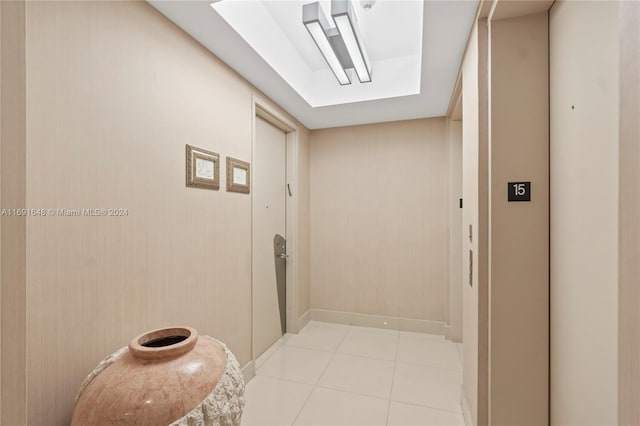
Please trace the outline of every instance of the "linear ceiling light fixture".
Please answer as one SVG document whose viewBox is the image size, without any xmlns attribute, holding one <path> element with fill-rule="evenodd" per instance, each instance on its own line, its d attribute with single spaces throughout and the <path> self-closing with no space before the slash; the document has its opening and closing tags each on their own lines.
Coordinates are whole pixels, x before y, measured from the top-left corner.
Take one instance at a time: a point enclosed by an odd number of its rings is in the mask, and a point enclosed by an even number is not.
<svg viewBox="0 0 640 426">
<path fill-rule="evenodd" d="M 347 69 L 354 68 L 361 83 L 371 82 L 371 65 L 367 55 L 358 29 L 356 17 L 349 0 L 331 0 L 331 14 L 335 27 L 330 27 L 318 1 L 303 5 L 303 22 L 341 86 L 351 84 L 351 80 L 346 72 Z"/>
<path fill-rule="evenodd" d="M 352 84 L 332 44 L 332 38 L 335 38 L 338 33 L 334 27 L 332 32 L 329 28 L 328 22 L 320 6 L 319 2 L 317 2 L 303 5 L 303 22 L 318 48 L 340 84 L 345 85 Z"/>
</svg>

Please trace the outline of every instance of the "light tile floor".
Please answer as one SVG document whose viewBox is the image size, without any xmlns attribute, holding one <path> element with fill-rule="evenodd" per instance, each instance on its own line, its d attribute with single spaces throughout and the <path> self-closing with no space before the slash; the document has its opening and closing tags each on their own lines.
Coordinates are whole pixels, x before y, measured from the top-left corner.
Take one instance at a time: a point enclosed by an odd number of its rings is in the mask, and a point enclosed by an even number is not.
<svg viewBox="0 0 640 426">
<path fill-rule="evenodd" d="M 368 425 L 420 425 L 425 426 L 464 425 L 460 404 L 460 387 L 462 382 L 461 345 L 447 341 L 441 336 L 319 322 L 312 322 L 297 335 L 287 335 L 256 360 L 256 376 L 246 385 L 246 402 L 242 425 Z"/>
</svg>

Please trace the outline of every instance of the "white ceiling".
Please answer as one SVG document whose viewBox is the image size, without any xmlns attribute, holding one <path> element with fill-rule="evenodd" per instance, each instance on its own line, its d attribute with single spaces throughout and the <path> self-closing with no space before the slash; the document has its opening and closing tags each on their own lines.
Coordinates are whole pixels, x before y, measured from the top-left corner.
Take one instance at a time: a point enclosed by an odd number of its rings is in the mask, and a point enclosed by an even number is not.
<svg viewBox="0 0 640 426">
<path fill-rule="evenodd" d="M 238 5 L 236 12 L 224 15 L 245 35 L 241 36 L 211 5 L 211 1 L 167 0 L 146 0 L 152 5 L 294 116 L 310 129 L 439 116 L 445 115 L 477 6 L 477 0 L 446 0 L 421 2 L 417 0 L 378 0 L 372 10 L 366 12 L 354 4 L 365 45 L 372 61 L 374 83 L 339 86 L 301 23 L 301 5 L 312 0 L 223 0 Z M 264 47 L 275 43 L 263 43 L 274 35 L 280 36 L 279 49 L 264 52 Z M 395 65 L 385 67 L 384 61 L 396 61 Z M 260 31 L 246 32 L 241 28 L 254 28 Z M 297 75 L 292 73 L 291 68 L 300 71 Z M 415 85 L 411 86 L 412 73 Z"/>
<path fill-rule="evenodd" d="M 373 82 L 361 84 L 352 71 L 350 80 L 353 84 L 340 86 L 302 22 L 302 6 L 310 0 L 274 1 L 221 0 L 213 4 L 214 8 L 271 67 L 313 108 L 410 95 L 420 94 L 420 82 L 423 2 L 411 0 L 379 0 L 372 10 L 366 12 L 357 4 L 353 10 L 357 17 L 359 27 L 373 70 Z M 402 31 L 389 31 L 389 22 L 402 23 Z M 330 1 L 319 3 L 328 6 L 324 16 L 330 17 Z"/>
</svg>

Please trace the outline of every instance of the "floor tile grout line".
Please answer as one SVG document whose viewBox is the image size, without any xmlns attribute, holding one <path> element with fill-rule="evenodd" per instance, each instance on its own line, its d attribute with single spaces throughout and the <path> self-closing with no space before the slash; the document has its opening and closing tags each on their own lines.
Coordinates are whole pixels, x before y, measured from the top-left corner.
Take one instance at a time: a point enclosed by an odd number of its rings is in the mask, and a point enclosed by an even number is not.
<svg viewBox="0 0 640 426">
<path fill-rule="evenodd" d="M 390 362 L 394 362 L 396 357 L 394 354 L 394 359 L 383 358 L 379 357 L 365 355 L 348 352 L 340 352 L 339 350 L 342 343 L 337 347 L 336 352 L 337 354 L 358 357 L 367 359 L 387 361 Z M 390 333 L 377 333 L 374 331 L 370 335 L 377 334 L 380 336 L 390 336 Z M 358 328 L 362 328 L 362 326 L 350 325 L 349 332 Z M 400 335 L 397 330 L 389 330 L 392 331 L 397 331 L 394 335 L 399 340 Z M 385 328 L 380 330 L 386 330 Z M 398 341 L 397 339 L 396 344 L 396 346 Z"/>
<path fill-rule="evenodd" d="M 324 324 L 334 324 L 332 323 L 324 323 L 315 321 L 317 322 L 311 322 L 305 326 L 305 328 L 288 340 L 288 342 L 293 340 L 293 337 L 300 336 L 305 329 L 311 325 L 313 325 L 327 329 L 327 330 L 344 331 L 344 334 L 338 345 L 339 346 L 349 329 L 350 325 L 345 325 L 345 327 L 334 327 L 323 325 Z M 330 350 L 311 347 L 306 346 L 293 343 L 291 343 L 286 345 L 286 346 L 299 348 L 317 351 L 335 353 L 337 348 Z"/>
<path fill-rule="evenodd" d="M 454 347 L 451 347 L 451 345 L 446 343 L 429 340 L 423 340 L 408 338 L 402 338 L 407 341 L 414 342 L 418 342 L 425 345 L 427 349 L 432 350 L 438 352 L 451 352 L 458 353 L 458 349 Z M 437 347 L 436 345 L 440 345 L 442 347 Z"/>
<path fill-rule="evenodd" d="M 335 357 L 339 348 L 344 341 L 347 335 L 351 326 L 349 326 L 349 327 L 340 341 L 336 347 L 336 348 L 328 362 L 322 372 L 319 376 L 315 384 L 314 383 L 314 388 L 317 386 L 320 380 L 325 373 L 328 367 L 331 363 Z"/>
<path fill-rule="evenodd" d="M 396 361 L 396 363 L 413 366 L 423 367 L 434 368 L 432 369 L 442 370 L 450 372 L 458 372 L 462 373 L 462 368 L 455 368 L 457 369 L 442 367 L 426 364 L 421 364 L 413 362 L 405 361 Z"/>
<path fill-rule="evenodd" d="M 320 375 L 319 375 L 308 396 L 305 400 L 300 409 L 294 418 L 292 424 L 292 426 L 295 424 L 298 418 L 308 402 L 311 396 L 314 392 L 320 380 L 326 371 L 328 367 L 334 358 L 338 348 L 342 343 L 346 337 L 351 327 L 349 324 L 343 336 L 328 362 Z"/>
<path fill-rule="evenodd" d="M 337 349 L 335 353 L 339 355 L 350 356 L 354 357 L 367 359 L 372 360 L 384 361 L 391 362 L 396 362 L 392 359 L 384 358 L 369 356 L 364 355 L 345 352 L 338 352 Z"/>
<path fill-rule="evenodd" d="M 459 414 L 462 415 L 462 411 L 457 411 L 436 407 L 420 404 L 413 402 L 402 401 L 396 400 L 392 400 L 392 402 L 408 405 L 421 408 L 426 408 L 447 413 Z"/>
<path fill-rule="evenodd" d="M 262 377 L 276 380 L 283 381 L 289 383 L 304 385 L 314 387 L 316 386 L 312 383 L 300 381 L 294 380 L 288 378 L 284 378 L 276 376 L 262 374 L 258 377 Z"/>
<path fill-rule="evenodd" d="M 390 386 L 388 402 L 387 407 L 387 413 L 385 425 L 387 425 L 388 426 L 389 422 L 390 411 L 391 399 L 393 391 L 394 382 L 398 356 L 400 340 L 400 333 L 398 333 L 396 345 L 396 349 L 394 359 L 393 369 L 392 373 L 391 386 Z"/>
<path fill-rule="evenodd" d="M 291 347 L 299 349 L 303 349 L 313 351 L 329 353 L 334 353 L 336 352 L 335 348 L 334 350 L 321 349 L 317 348 L 313 348 L 305 346 L 301 346 L 293 344 L 289 345 L 286 346 Z"/>
<path fill-rule="evenodd" d="M 427 408 L 433 410 L 443 411 L 444 412 L 456 414 L 461 414 L 462 416 L 462 411 L 455 411 L 429 405 L 425 405 L 414 403 L 403 401 L 392 400 L 392 402 L 411 405 L 418 407 Z"/>
<path fill-rule="evenodd" d="M 292 339 L 290 337 L 287 341 L 283 343 L 282 338 L 275 342 L 265 353 L 272 351 L 269 355 L 261 364 L 261 366 L 266 364 L 274 355 L 282 350 L 290 348 L 297 349 L 301 349 L 305 351 L 314 352 L 329 353 L 333 354 L 329 361 L 331 361 L 341 343 L 343 342 L 348 332 L 348 325 L 343 331 L 345 332 L 337 344 L 335 349 L 331 350 L 327 350 L 314 348 L 304 347 L 286 343 Z M 267 374 L 259 374 L 256 368 L 256 375 L 260 375 L 266 377 L 275 378 L 296 383 L 315 386 L 315 383 L 302 382 Z"/>
<path fill-rule="evenodd" d="M 397 363 L 410 366 L 421 367 L 425 367 L 438 370 L 447 372 L 462 373 L 462 368 L 458 369 L 454 369 L 436 366 L 425 364 L 421 364 L 413 362 L 401 361 L 396 361 L 396 364 Z"/>
<path fill-rule="evenodd" d="M 388 401 L 388 398 L 366 394 L 354 392 L 355 391 L 350 391 L 343 389 L 331 387 L 326 385 L 321 385 L 319 384 L 313 387 L 315 388 L 313 389 L 318 388 L 333 391 L 345 393 L 351 395 L 370 398 L 377 399 L 383 401 Z"/>
<path fill-rule="evenodd" d="M 422 339 L 410 337 L 402 336 L 401 334 L 401 338 L 407 341 L 420 343 L 426 345 L 432 345 L 435 347 L 446 347 L 448 351 L 453 351 L 458 352 L 458 348 L 453 343 L 444 341 L 440 341 L 431 339 Z"/>
<path fill-rule="evenodd" d="M 336 355 L 337 355 L 362 359 L 373 361 L 380 361 L 389 363 L 393 363 L 396 362 L 392 359 L 384 358 L 377 358 L 375 357 L 356 354 L 343 352 L 339 352 L 335 351 Z"/>
<path fill-rule="evenodd" d="M 424 336 L 411 336 L 403 335 L 401 332 L 400 334 L 403 338 L 418 341 L 425 341 L 443 344 L 452 344 L 452 342 L 448 341 L 443 338 L 443 339 L 432 338 Z M 427 335 L 430 336 L 434 336 L 432 335 Z"/>
<path fill-rule="evenodd" d="M 319 388 L 346 393 L 353 395 L 367 397 L 385 401 L 389 400 L 389 406 L 391 402 L 395 402 L 435 410 L 446 412 L 448 413 L 461 414 L 461 411 L 450 410 L 439 407 L 402 400 L 381 397 L 359 393 L 342 389 L 334 388 L 324 385 L 316 385 L 306 382 L 297 381 L 285 378 L 267 375 L 259 375 L 262 377 L 283 382 L 307 386 L 311 387 L 310 395 L 315 388 Z M 393 389 L 393 375 L 392 378 L 392 382 L 391 389 Z M 306 404 L 307 400 L 306 400 L 302 407 Z"/>
</svg>

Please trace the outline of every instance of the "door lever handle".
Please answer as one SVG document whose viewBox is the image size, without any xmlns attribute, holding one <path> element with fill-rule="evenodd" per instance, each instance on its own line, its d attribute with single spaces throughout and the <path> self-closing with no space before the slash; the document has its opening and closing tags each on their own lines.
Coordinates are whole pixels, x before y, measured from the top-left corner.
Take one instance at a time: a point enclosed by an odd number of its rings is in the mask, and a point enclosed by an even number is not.
<svg viewBox="0 0 640 426">
<path fill-rule="evenodd" d="M 288 259 L 289 257 L 289 255 L 285 253 L 282 253 L 278 256 L 282 259 Z"/>
</svg>

